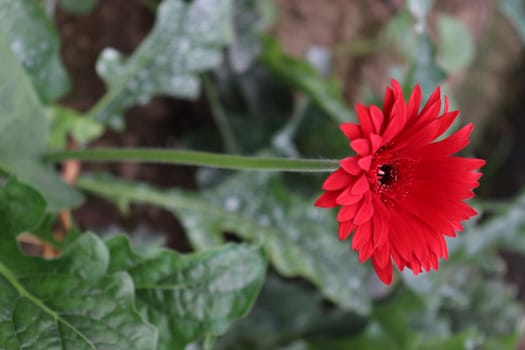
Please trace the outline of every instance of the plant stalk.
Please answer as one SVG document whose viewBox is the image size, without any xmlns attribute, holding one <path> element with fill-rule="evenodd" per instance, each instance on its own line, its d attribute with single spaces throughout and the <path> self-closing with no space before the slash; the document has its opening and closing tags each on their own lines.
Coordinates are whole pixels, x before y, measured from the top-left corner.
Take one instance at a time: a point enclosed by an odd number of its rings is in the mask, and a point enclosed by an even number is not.
<svg viewBox="0 0 525 350">
<path fill-rule="evenodd" d="M 128 149 L 116 148 L 93 148 L 89 149 L 66 150 L 48 153 L 45 157 L 46 161 L 58 162 L 73 159 L 86 162 L 99 162 L 104 161 L 123 162 L 161 163 L 238 170 L 274 171 L 289 172 L 331 172 L 338 168 L 338 162 L 334 160 L 289 158 L 254 156 L 244 156 L 205 152 L 181 150 L 155 149 L 140 149 L 132 148 Z"/>
</svg>

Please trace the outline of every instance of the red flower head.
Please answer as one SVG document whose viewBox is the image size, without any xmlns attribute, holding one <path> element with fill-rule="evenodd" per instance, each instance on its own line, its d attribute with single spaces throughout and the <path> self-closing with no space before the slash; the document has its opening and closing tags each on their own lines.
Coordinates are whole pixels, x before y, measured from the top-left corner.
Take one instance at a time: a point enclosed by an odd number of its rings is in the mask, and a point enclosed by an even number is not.
<svg viewBox="0 0 525 350">
<path fill-rule="evenodd" d="M 481 175 L 477 170 L 485 164 L 484 160 L 452 156 L 468 144 L 473 125 L 468 124 L 449 137 L 436 141 L 451 125 L 460 111 L 448 111 L 448 100 L 445 96 L 445 112 L 440 115 L 442 104 L 439 87 L 434 92 L 420 112 L 421 88 L 416 85 L 406 105 L 399 82 L 392 80 L 392 88 L 386 88 L 383 110 L 374 105 L 368 107 L 356 105 L 359 124 L 349 123 L 341 124 L 340 129 L 350 140 L 350 147 L 358 154 L 340 160 L 340 167 L 327 178 L 322 187 L 325 192 L 315 201 L 316 206 L 328 208 L 340 206 L 337 218 L 339 225 L 339 239 L 344 240 L 353 232 L 352 249 L 359 251 L 359 259 L 362 263 L 370 257 L 377 274 L 384 283 L 390 284 L 392 280 L 392 259 L 401 271 L 408 266 L 416 275 L 423 270 L 438 269 L 438 258 L 447 258 L 448 254 L 444 236 L 455 237 L 456 231 L 464 229 L 460 223 L 478 213 L 463 201 L 474 196 L 472 190 L 478 186 Z"/>
</svg>

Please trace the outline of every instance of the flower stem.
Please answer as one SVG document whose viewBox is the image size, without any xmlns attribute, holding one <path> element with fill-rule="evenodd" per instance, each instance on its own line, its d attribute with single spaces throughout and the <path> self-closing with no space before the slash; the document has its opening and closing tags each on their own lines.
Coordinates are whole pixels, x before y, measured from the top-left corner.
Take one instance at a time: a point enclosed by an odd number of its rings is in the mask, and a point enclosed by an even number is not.
<svg viewBox="0 0 525 350">
<path fill-rule="evenodd" d="M 279 171 L 288 172 L 329 172 L 335 170 L 338 166 L 338 162 L 333 160 L 287 158 L 271 157 L 255 157 L 183 150 L 151 149 L 94 148 L 95 149 L 86 149 L 68 150 L 53 152 L 46 155 L 45 160 L 57 162 L 72 159 L 84 161 L 104 161 L 127 162 L 162 163 L 197 166 L 237 170 Z"/>
</svg>

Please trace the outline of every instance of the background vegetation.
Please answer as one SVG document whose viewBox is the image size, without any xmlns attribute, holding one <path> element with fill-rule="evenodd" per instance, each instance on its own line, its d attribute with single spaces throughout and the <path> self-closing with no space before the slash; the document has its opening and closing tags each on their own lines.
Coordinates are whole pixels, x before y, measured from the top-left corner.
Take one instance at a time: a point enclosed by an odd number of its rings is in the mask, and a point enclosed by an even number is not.
<svg viewBox="0 0 525 350">
<path fill-rule="evenodd" d="M 262 350 L 415 349 L 517 349 L 520 341 L 525 267 L 525 171 L 523 130 L 525 3 L 521 0 L 432 1 L 428 0 L 350 1 L 294 0 L 104 0 L 0 0 L 0 167 L 3 173 L 0 209 L 0 347 L 8 349 L 258 349 Z M 450 258 L 435 272 L 415 276 L 409 271 L 397 274 L 391 287 L 382 285 L 368 263 L 361 265 L 347 243 L 338 241 L 334 213 L 311 206 L 325 175 L 225 171 L 157 164 L 115 163 L 81 164 L 71 159 L 54 166 L 45 156 L 51 152 L 84 147 L 152 147 L 201 150 L 238 154 L 314 158 L 340 158 L 349 155 L 348 143 L 337 129 L 340 122 L 354 120 L 353 102 L 382 104 L 382 92 L 392 76 L 408 91 L 418 82 L 427 97 L 438 84 L 451 97 L 452 107 L 461 109 L 461 123 L 473 121 L 477 130 L 468 154 L 487 159 L 478 198 L 472 202 L 481 215 L 465 224 L 465 231 L 449 241 Z"/>
</svg>

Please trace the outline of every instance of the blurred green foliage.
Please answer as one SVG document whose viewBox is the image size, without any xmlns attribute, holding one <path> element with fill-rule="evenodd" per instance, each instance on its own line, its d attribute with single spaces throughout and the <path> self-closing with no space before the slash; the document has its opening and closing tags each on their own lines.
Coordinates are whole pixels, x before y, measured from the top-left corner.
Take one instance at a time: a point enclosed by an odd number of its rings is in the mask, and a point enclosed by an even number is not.
<svg viewBox="0 0 525 350">
<path fill-rule="evenodd" d="M 43 106 L 41 105 L 28 77 L 9 48 L 8 43 L 0 31 L 0 53 L 2 57 L 2 63 L 0 67 L 0 91 L 2 126 L 0 130 L 0 166 L 2 170 L 18 177 L 25 182 L 29 183 L 42 193 L 46 199 L 51 210 L 58 210 L 64 207 L 72 207 L 77 205 L 81 202 L 82 198 L 78 192 L 64 184 L 50 166 L 42 162 L 40 158 L 46 150 L 49 137 L 49 127 Z"/>
<path fill-rule="evenodd" d="M 310 62 L 289 56 L 276 40 L 266 33 L 277 13 L 271 2 L 264 0 L 160 0 L 153 30 L 127 59 L 109 47 L 102 52 L 96 68 L 107 85 L 107 93 L 86 115 L 53 104 L 67 89 L 69 82 L 59 58 L 59 43 L 55 24 L 38 2 L 0 0 L 0 166 L 4 182 L 0 194 L 0 347 L 8 349 L 49 349 L 62 344 L 62 348 L 267 350 L 384 349 L 515 349 L 523 310 L 516 296 L 516 287 L 505 280 L 506 266 L 500 251 L 510 249 L 525 255 L 525 195 L 502 203 L 479 200 L 472 202 L 482 215 L 465 225 L 465 231 L 449 241 L 450 258 L 435 272 L 413 276 L 409 270 L 398 274 L 392 287 L 384 287 L 371 272 L 368 263 L 361 265 L 347 243 L 338 242 L 334 214 L 311 206 L 323 179 L 317 175 L 218 172 L 200 169 L 198 176 L 200 187 L 197 191 L 169 190 L 106 175 L 81 177 L 76 187 L 112 200 L 123 210 L 132 203 L 146 203 L 170 210 L 181 222 L 195 251 L 188 255 L 157 247 L 133 249 L 125 235 L 103 240 L 91 233 L 81 233 L 73 228 L 68 239 L 60 243 L 53 238 L 53 222 L 59 209 L 77 207 L 82 199 L 79 193 L 61 182 L 56 170 L 41 159 L 48 149 L 65 149 L 70 138 L 82 146 L 101 136 L 107 126 L 124 127 L 124 111 L 159 94 L 192 99 L 198 96 L 203 73 L 214 119 L 228 132 L 194 131 L 185 135 L 186 146 L 213 150 L 228 143 L 224 136 L 232 137 L 240 154 L 275 154 L 299 157 L 345 157 L 349 146 L 338 130 L 338 123 L 353 120 L 353 113 L 343 101 L 341 83 L 334 77 L 325 77 Z M 449 75 L 467 71 L 476 57 L 476 44 L 466 24 L 448 14 L 436 13 L 436 36 L 429 35 L 427 18 L 434 9 L 434 1 L 411 0 L 379 31 L 372 49 L 397 51 L 404 61 L 392 69 L 408 92 L 417 82 L 428 96 L 437 84 L 445 84 Z M 63 250 L 61 257 L 51 260 L 22 255 L 15 238 L 25 230 Z M 524 38 L 525 6 L 520 0 L 501 0 L 498 7 Z M 90 11 L 98 2 L 62 0 L 60 6 L 79 15 Z"/>
<path fill-rule="evenodd" d="M 60 60 L 60 46 L 57 29 L 52 21 L 46 16 L 44 6 L 40 2 L 32 1 L 0 0 L 0 31 L 8 41 L 11 50 L 18 60 L 24 67 L 31 79 L 36 91 L 41 99 L 45 103 L 53 102 L 64 95 L 68 91 L 70 84 L 68 76 Z"/>
<path fill-rule="evenodd" d="M 84 15 L 88 13 L 94 9 L 98 3 L 98 0 L 59 0 L 59 4 L 61 8 L 71 13 L 78 15 Z"/>
<path fill-rule="evenodd" d="M 522 0 L 503 0 L 499 2 L 499 6 L 501 11 L 509 20 L 513 25 L 523 41 L 525 42 L 525 5 Z"/>
<path fill-rule="evenodd" d="M 232 33 L 232 5 L 230 0 L 196 0 L 190 3 L 179 0 L 165 0 L 158 6 L 156 23 L 150 34 L 142 42 L 140 46 L 127 60 L 116 50 L 109 47 L 102 52 L 97 63 L 97 71 L 107 85 L 108 92 L 92 109 L 88 115 L 115 128 L 122 128 L 122 113 L 124 109 L 137 104 L 146 104 L 153 96 L 161 94 L 186 98 L 197 98 L 199 91 L 200 81 L 195 74 L 216 67 L 221 61 L 223 47 L 231 41 Z"/>
</svg>

